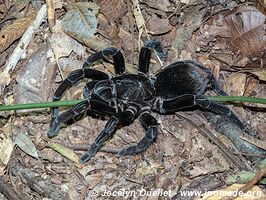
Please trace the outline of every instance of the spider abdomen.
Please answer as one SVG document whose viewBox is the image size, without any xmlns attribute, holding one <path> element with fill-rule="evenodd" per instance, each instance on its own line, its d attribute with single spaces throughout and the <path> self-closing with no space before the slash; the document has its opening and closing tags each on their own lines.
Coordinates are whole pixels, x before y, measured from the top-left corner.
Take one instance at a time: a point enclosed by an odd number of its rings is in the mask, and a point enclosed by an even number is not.
<svg viewBox="0 0 266 200">
<path fill-rule="evenodd" d="M 185 94 L 194 94 L 199 95 L 204 93 L 210 81 L 210 76 L 207 69 L 202 69 L 192 63 L 187 62 L 175 62 L 168 66 L 157 74 L 155 84 L 156 91 L 156 95 L 165 98 L 173 98 Z"/>
</svg>

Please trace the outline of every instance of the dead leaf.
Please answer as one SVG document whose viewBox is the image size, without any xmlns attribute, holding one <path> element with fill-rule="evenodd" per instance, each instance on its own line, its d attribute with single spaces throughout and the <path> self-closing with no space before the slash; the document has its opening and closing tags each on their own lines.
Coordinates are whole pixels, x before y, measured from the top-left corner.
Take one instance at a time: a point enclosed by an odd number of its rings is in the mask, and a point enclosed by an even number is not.
<svg viewBox="0 0 266 200">
<path fill-rule="evenodd" d="M 88 38 L 93 37 L 97 30 L 97 26 L 98 22 L 96 16 L 99 10 L 99 6 L 94 3 L 88 2 L 82 2 L 78 3 L 71 3 L 71 4 L 67 6 L 67 11 L 68 10 L 62 21 L 62 25 L 63 31 L 81 42 L 84 38 Z"/>
<path fill-rule="evenodd" d="M 89 2 L 79 2 L 81 3 L 70 4 L 67 8 L 67 12 L 63 19 L 62 23 L 63 31 L 71 35 L 72 35 L 76 34 L 77 36 L 82 38 L 95 36 L 94 35 L 97 30 L 97 26 L 98 22 L 96 16 L 99 10 L 99 6 L 97 4 Z"/>
<path fill-rule="evenodd" d="M 266 69 L 260 69 L 256 71 L 251 71 L 251 73 L 258 77 L 260 80 L 265 81 L 266 81 Z"/>
<path fill-rule="evenodd" d="M 172 157 L 176 156 L 177 151 L 176 153 L 175 149 L 176 151 L 175 147 L 179 144 L 177 144 L 177 140 L 172 140 L 174 139 L 170 137 L 166 137 L 163 142 L 164 146 L 163 144 L 164 150 L 163 148 L 164 152 L 164 156 L 168 156 Z"/>
<path fill-rule="evenodd" d="M 50 143 L 49 146 L 51 148 L 59 153 L 63 156 L 72 161 L 75 163 L 79 163 L 79 159 L 76 153 L 72 150 L 62 145 L 55 143 Z"/>
<path fill-rule="evenodd" d="M 10 82 L 11 81 L 10 74 L 4 71 L 5 72 L 1 71 L 0 74 L 0 85 L 8 85 Z"/>
<path fill-rule="evenodd" d="M 33 9 L 29 11 L 27 16 L 23 18 L 15 20 L 12 24 L 8 26 L 0 32 L 0 52 L 2 52 L 7 48 L 16 40 L 21 37 L 32 21 L 36 15 L 36 11 Z"/>
<path fill-rule="evenodd" d="M 15 90 L 14 95 L 15 103 L 23 103 L 42 102 L 47 101 L 49 96 L 50 88 L 51 84 L 52 76 L 55 70 L 55 64 L 53 63 L 52 52 L 48 45 L 41 45 L 39 49 L 36 50 L 27 61 L 23 69 L 16 78 L 17 84 L 14 89 Z M 22 111 L 25 112 L 25 110 Z"/>
<path fill-rule="evenodd" d="M 224 23 L 227 28 L 227 33 L 229 44 L 232 48 L 236 52 L 240 51 L 244 56 L 250 56 L 265 48 L 266 44 L 265 29 L 266 14 L 265 9 L 263 13 L 255 7 L 249 6 L 240 6 L 225 16 Z"/>
<path fill-rule="evenodd" d="M 97 4 L 101 7 L 100 8 L 101 13 L 105 13 L 104 14 L 110 21 L 114 21 L 120 18 L 126 10 L 126 6 L 125 1 L 121 0 L 96 0 Z"/>
<path fill-rule="evenodd" d="M 169 1 L 170 0 L 155 0 L 157 1 L 151 0 L 142 0 L 141 2 L 146 4 L 153 8 L 167 12 L 169 12 L 173 11 L 173 9 Z"/>
<path fill-rule="evenodd" d="M 27 135 L 23 133 L 19 133 L 14 139 L 15 144 L 23 151 L 29 155 L 35 158 L 39 158 L 37 151 L 37 150 L 34 144 L 31 140 Z"/>
<path fill-rule="evenodd" d="M 98 33 L 108 38 L 110 38 L 111 41 L 114 41 L 118 39 L 118 33 L 119 29 L 115 23 L 116 22 L 110 22 L 108 18 L 104 15 L 101 13 L 100 12 L 97 16 L 98 22 Z"/>
<path fill-rule="evenodd" d="M 11 135 L 10 130 L 10 124 L 6 124 L 1 130 L 0 137 L 0 175 L 2 175 L 9 161 L 14 148 L 14 144 L 10 136 Z"/>
<path fill-rule="evenodd" d="M 234 96 L 242 96 L 244 94 L 246 81 L 246 74 L 240 73 L 235 73 L 228 77 L 228 78 L 225 85 L 225 90 L 229 95 Z"/>
<path fill-rule="evenodd" d="M 169 20 L 166 18 L 159 18 L 157 15 L 153 14 L 149 19 L 147 23 L 147 29 L 151 32 L 152 32 L 153 35 L 159 35 L 166 34 L 166 33 L 171 31 L 172 27 L 169 23 Z"/>
<path fill-rule="evenodd" d="M 62 57 L 67 57 L 69 56 L 71 52 L 75 52 L 78 56 L 82 56 L 85 52 L 85 48 L 79 43 L 75 40 L 63 32 L 61 24 L 61 21 L 57 21 L 55 26 L 53 28 L 51 37 L 49 41 L 53 50 L 53 52 L 55 55 L 56 59 L 60 59 Z"/>
</svg>

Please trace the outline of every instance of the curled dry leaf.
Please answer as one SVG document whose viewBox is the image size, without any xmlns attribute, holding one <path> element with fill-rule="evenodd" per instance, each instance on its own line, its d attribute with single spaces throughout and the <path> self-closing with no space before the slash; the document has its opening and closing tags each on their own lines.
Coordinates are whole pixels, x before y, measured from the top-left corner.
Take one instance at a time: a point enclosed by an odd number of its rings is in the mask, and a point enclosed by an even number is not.
<svg viewBox="0 0 266 200">
<path fill-rule="evenodd" d="M 52 60 L 52 52 L 47 44 L 41 46 L 32 55 L 28 60 L 23 69 L 17 77 L 16 80 L 18 84 L 14 87 L 14 98 L 16 103 L 21 103 L 40 102 L 47 101 L 49 96 L 50 86 L 51 81 L 53 77 L 53 74 L 55 70 L 55 66 Z"/>
<path fill-rule="evenodd" d="M 234 51 L 236 52 L 240 51 L 244 56 L 249 56 L 253 55 L 263 49 L 265 49 L 266 43 L 265 30 L 266 26 L 265 22 L 266 18 L 266 11 L 262 12 L 255 7 L 249 6 L 241 6 L 231 12 L 225 16 L 224 21 L 225 26 L 227 27 L 227 32 L 223 35 L 228 37 L 229 44 Z"/>
<path fill-rule="evenodd" d="M 105 13 L 104 14 L 110 21 L 114 21 L 120 18 L 126 10 L 126 5 L 124 0 L 96 0 L 97 4 L 101 7 L 100 8 L 101 13 Z"/>
<path fill-rule="evenodd" d="M 106 44 L 97 37 L 96 38 L 95 34 L 97 31 L 97 27 L 98 21 L 96 17 L 96 14 L 97 16 L 99 10 L 99 6 L 97 4 L 90 2 L 82 2 L 78 3 L 70 4 L 67 8 L 67 12 L 63 19 L 62 24 L 63 31 L 72 37 L 85 44 L 89 47 L 96 50 L 100 50 L 108 46 L 110 45 Z"/>
<path fill-rule="evenodd" d="M 37 151 L 37 150 L 34 144 L 31 140 L 27 135 L 23 133 L 19 133 L 14 139 L 15 144 L 23 151 L 29 155 L 35 158 L 38 158 L 39 157 Z"/>
<path fill-rule="evenodd" d="M 9 162 L 14 146 L 14 144 L 10 136 L 11 135 L 10 130 L 10 124 L 6 124 L 1 130 L 0 135 L 0 176 L 1 176 L 5 169 L 8 162 Z"/>
<path fill-rule="evenodd" d="M 32 21 L 36 15 L 36 11 L 32 9 L 32 10 L 29 11 L 27 16 L 23 18 L 15 20 L 12 24 L 8 26 L 0 32 L 0 52 L 2 52 L 7 48 L 16 40 L 21 37 Z"/>
</svg>

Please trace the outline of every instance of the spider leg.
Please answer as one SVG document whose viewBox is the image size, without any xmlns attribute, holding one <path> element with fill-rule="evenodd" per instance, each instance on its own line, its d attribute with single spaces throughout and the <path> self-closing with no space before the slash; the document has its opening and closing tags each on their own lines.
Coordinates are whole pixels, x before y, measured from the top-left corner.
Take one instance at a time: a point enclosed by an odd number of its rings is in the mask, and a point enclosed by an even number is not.
<svg viewBox="0 0 266 200">
<path fill-rule="evenodd" d="M 125 148 L 118 153 L 118 156 L 135 155 L 144 151 L 153 143 L 157 136 L 158 131 L 157 128 L 157 122 L 155 118 L 149 113 L 151 112 L 144 111 L 139 117 L 139 119 L 146 132 L 144 137 L 140 142 L 135 145 Z"/>
<path fill-rule="evenodd" d="M 58 115 L 54 118 L 53 119 L 50 124 L 50 128 L 48 132 L 48 137 L 53 137 L 57 135 L 60 129 L 61 125 L 62 124 L 68 122 L 69 120 L 77 118 L 83 115 L 89 110 L 95 110 L 99 113 L 103 115 L 110 115 L 115 113 L 116 109 L 115 108 L 108 105 L 107 103 L 100 99 L 92 100 L 91 101 L 87 99 L 83 101 L 82 101 L 74 106 L 68 110 Z"/>
<path fill-rule="evenodd" d="M 89 68 L 91 64 L 92 64 L 97 61 L 102 59 L 106 59 L 110 56 L 112 56 L 113 60 L 114 67 L 117 74 L 121 74 L 125 72 L 125 63 L 124 58 L 122 54 L 118 49 L 111 47 L 103 49 L 103 50 L 89 56 L 83 65 L 83 68 Z"/>
<path fill-rule="evenodd" d="M 209 110 L 220 115 L 224 115 L 225 116 L 233 122 L 240 128 L 245 131 L 246 129 L 245 125 L 244 125 L 234 113 L 231 109 L 224 105 L 216 103 L 206 98 L 208 97 L 202 95 L 200 96 L 196 96 L 196 100 L 195 101 L 197 105 L 201 106 L 201 107 Z"/>
<path fill-rule="evenodd" d="M 59 85 L 55 92 L 53 97 L 53 101 L 57 101 L 61 99 L 66 90 L 75 85 L 82 79 L 85 78 L 90 78 L 96 80 L 104 80 L 109 78 L 109 76 L 103 72 L 97 70 L 86 68 L 81 68 L 83 69 L 78 69 L 70 73 L 66 79 Z M 55 107 L 51 109 L 52 117 L 51 123 L 53 123 L 53 120 L 58 116 L 59 112 L 59 111 L 58 107 Z"/>
<path fill-rule="evenodd" d="M 162 45 L 161 44 L 159 40 L 148 40 L 143 44 L 145 45 L 141 48 L 139 58 L 139 71 L 145 74 L 147 74 L 149 70 L 149 66 L 152 50 L 154 49 L 157 53 L 159 57 L 165 57 L 166 55 L 163 51 Z"/>
<path fill-rule="evenodd" d="M 67 77 L 59 86 L 56 90 L 54 94 L 53 100 L 55 101 L 61 99 L 66 90 L 75 85 L 82 79 L 85 78 L 89 78 L 95 80 L 104 80 L 109 79 L 109 76 L 105 73 L 94 69 L 86 68 L 81 68 L 83 69 L 78 69 L 70 73 Z"/>
<path fill-rule="evenodd" d="M 96 83 L 98 83 L 98 80 L 93 80 L 95 81 L 90 81 L 87 83 L 86 84 L 83 90 L 83 95 L 85 99 L 89 99 L 90 97 L 90 93 L 93 89 Z"/>
<path fill-rule="evenodd" d="M 223 105 L 214 102 L 209 100 L 206 96 L 202 95 L 185 94 L 172 99 L 158 99 L 155 104 L 155 111 L 159 112 L 160 113 L 165 113 L 171 111 L 175 111 L 186 108 L 192 107 L 197 105 L 203 108 L 211 111 L 220 115 L 226 116 L 227 118 L 231 120 L 243 130 L 245 130 L 245 126 L 243 124 L 233 112 L 231 109 Z"/>
<path fill-rule="evenodd" d="M 76 117 L 82 113 L 84 113 L 90 105 L 90 102 L 87 100 L 85 100 L 77 104 L 70 109 L 64 112 L 58 116 L 54 117 L 50 124 L 50 128 L 47 134 L 48 134 L 48 137 L 53 137 L 57 135 L 60 129 L 60 125 Z"/>
<path fill-rule="evenodd" d="M 135 117 L 135 112 L 133 111 L 128 109 L 128 110 L 116 114 L 110 117 L 103 130 L 98 136 L 90 147 L 87 152 L 80 157 L 80 163 L 84 163 L 90 160 L 97 152 L 102 146 L 104 142 L 108 140 L 114 133 L 118 125 L 119 124 L 130 123 L 128 124 L 132 123 Z"/>
</svg>

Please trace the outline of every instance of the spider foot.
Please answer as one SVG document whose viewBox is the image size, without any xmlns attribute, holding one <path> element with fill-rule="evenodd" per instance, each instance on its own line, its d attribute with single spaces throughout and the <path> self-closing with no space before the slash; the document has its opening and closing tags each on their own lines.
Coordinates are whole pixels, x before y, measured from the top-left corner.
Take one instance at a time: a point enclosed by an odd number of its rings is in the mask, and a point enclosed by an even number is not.
<svg viewBox="0 0 266 200">
<path fill-rule="evenodd" d="M 80 157 L 79 161 L 80 163 L 84 163 L 88 161 L 94 156 L 95 156 L 97 152 L 100 148 L 100 146 L 97 146 L 95 143 L 93 144 L 92 145 L 87 152 Z"/>
<path fill-rule="evenodd" d="M 87 153 L 86 153 L 82 155 L 79 160 L 79 163 L 84 163 L 90 160 L 92 156 Z"/>
<path fill-rule="evenodd" d="M 50 128 L 47 134 L 49 138 L 52 138 L 58 135 L 60 128 L 60 123 L 59 123 L 55 120 L 51 122 Z"/>
<path fill-rule="evenodd" d="M 125 148 L 120 151 L 117 155 L 119 157 L 130 155 L 135 155 L 145 150 L 140 150 L 140 149 L 136 147 L 138 146 L 131 146 L 126 148 Z"/>
</svg>

